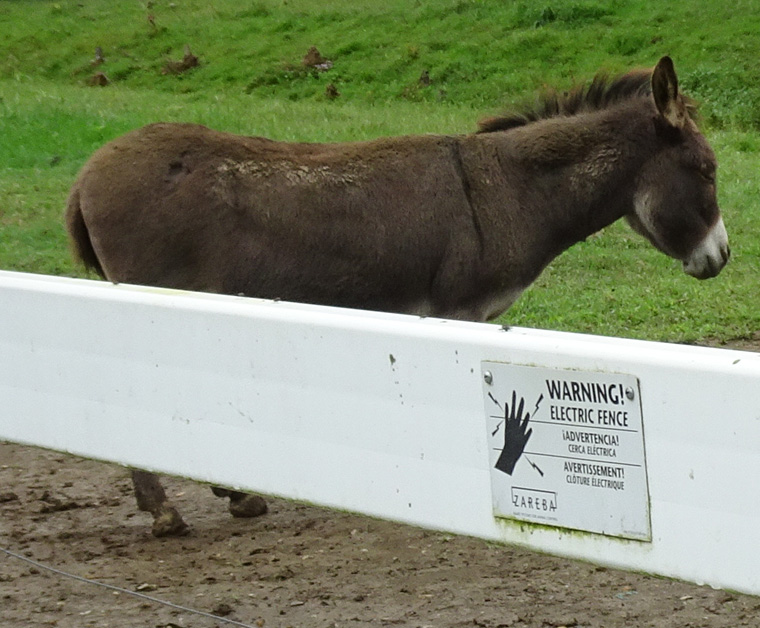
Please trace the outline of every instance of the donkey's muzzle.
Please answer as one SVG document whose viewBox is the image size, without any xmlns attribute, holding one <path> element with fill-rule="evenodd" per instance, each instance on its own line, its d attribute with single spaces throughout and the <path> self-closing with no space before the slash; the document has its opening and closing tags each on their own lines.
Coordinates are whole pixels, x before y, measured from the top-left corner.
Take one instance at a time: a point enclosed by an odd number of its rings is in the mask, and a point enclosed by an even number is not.
<svg viewBox="0 0 760 628">
<path fill-rule="evenodd" d="M 730 257 L 730 251 L 727 233 L 721 217 L 717 223 L 713 226 L 705 237 L 695 248 L 691 254 L 683 263 L 685 273 L 700 279 L 707 279 L 718 275 L 727 263 Z"/>
</svg>

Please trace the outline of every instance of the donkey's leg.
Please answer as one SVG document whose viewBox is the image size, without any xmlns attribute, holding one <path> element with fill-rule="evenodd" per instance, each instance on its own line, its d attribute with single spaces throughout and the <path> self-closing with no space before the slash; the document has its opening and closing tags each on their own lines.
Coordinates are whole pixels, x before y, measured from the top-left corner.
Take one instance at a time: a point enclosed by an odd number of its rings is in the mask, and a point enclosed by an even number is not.
<svg viewBox="0 0 760 628">
<path fill-rule="evenodd" d="M 213 493 L 218 497 L 229 497 L 230 501 L 229 506 L 229 510 L 232 515 L 236 517 L 246 518 L 259 516 L 265 514 L 268 509 L 266 502 L 262 497 L 238 491 L 231 490 L 219 487 L 211 487 Z"/>
<path fill-rule="evenodd" d="M 154 518 L 152 529 L 153 535 L 157 537 L 172 536 L 181 536 L 189 533 L 189 528 L 175 508 L 169 505 L 165 492 L 157 476 L 149 472 L 132 469 L 132 477 L 138 508 L 143 511 L 150 512 Z"/>
</svg>

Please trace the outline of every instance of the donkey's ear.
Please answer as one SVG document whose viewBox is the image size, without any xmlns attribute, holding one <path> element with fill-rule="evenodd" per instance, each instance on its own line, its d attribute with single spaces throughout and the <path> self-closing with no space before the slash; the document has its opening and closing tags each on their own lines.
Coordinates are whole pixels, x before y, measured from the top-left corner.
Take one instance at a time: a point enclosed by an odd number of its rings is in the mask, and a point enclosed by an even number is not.
<svg viewBox="0 0 760 628">
<path fill-rule="evenodd" d="M 663 56 L 655 67 L 651 79 L 653 97 L 658 111 L 662 119 L 669 127 L 680 129 L 684 127 L 688 116 L 685 105 L 678 92 L 678 81 L 671 57 Z"/>
</svg>

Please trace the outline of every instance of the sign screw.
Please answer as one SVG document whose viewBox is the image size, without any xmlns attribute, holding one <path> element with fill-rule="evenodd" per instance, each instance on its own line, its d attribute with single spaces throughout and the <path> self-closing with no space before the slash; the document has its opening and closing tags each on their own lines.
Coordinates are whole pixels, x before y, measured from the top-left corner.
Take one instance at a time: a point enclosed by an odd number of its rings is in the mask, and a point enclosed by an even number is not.
<svg viewBox="0 0 760 628">
<path fill-rule="evenodd" d="M 484 371 L 483 376 L 484 380 L 487 385 L 492 385 L 493 381 L 493 376 L 491 372 L 492 371 Z"/>
<path fill-rule="evenodd" d="M 626 396 L 629 400 L 633 400 L 634 398 L 634 390 L 630 387 L 626 387 L 625 392 Z"/>
</svg>

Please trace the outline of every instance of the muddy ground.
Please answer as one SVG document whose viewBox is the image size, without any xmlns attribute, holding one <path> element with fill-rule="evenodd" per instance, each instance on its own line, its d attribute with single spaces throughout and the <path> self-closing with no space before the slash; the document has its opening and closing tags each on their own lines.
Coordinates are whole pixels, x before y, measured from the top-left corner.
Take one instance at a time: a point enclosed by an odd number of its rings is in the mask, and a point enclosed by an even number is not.
<svg viewBox="0 0 760 628">
<path fill-rule="evenodd" d="M 397 626 L 401 627 L 630 628 L 760 627 L 760 599 L 645 575 L 632 574 L 507 547 L 280 500 L 271 500 L 269 514 L 251 521 L 229 517 L 225 502 L 212 496 L 208 488 L 183 479 L 167 479 L 164 485 L 192 528 L 191 535 L 177 539 L 155 539 L 150 534 L 150 516 L 136 510 L 126 469 L 43 450 L 0 443 L 0 547 L 66 572 L 258 628 Z M 0 552 L 0 626 L 207 628 L 235 625 L 73 579 Z M 754 340 L 741 348 L 757 349 Z"/>
</svg>

